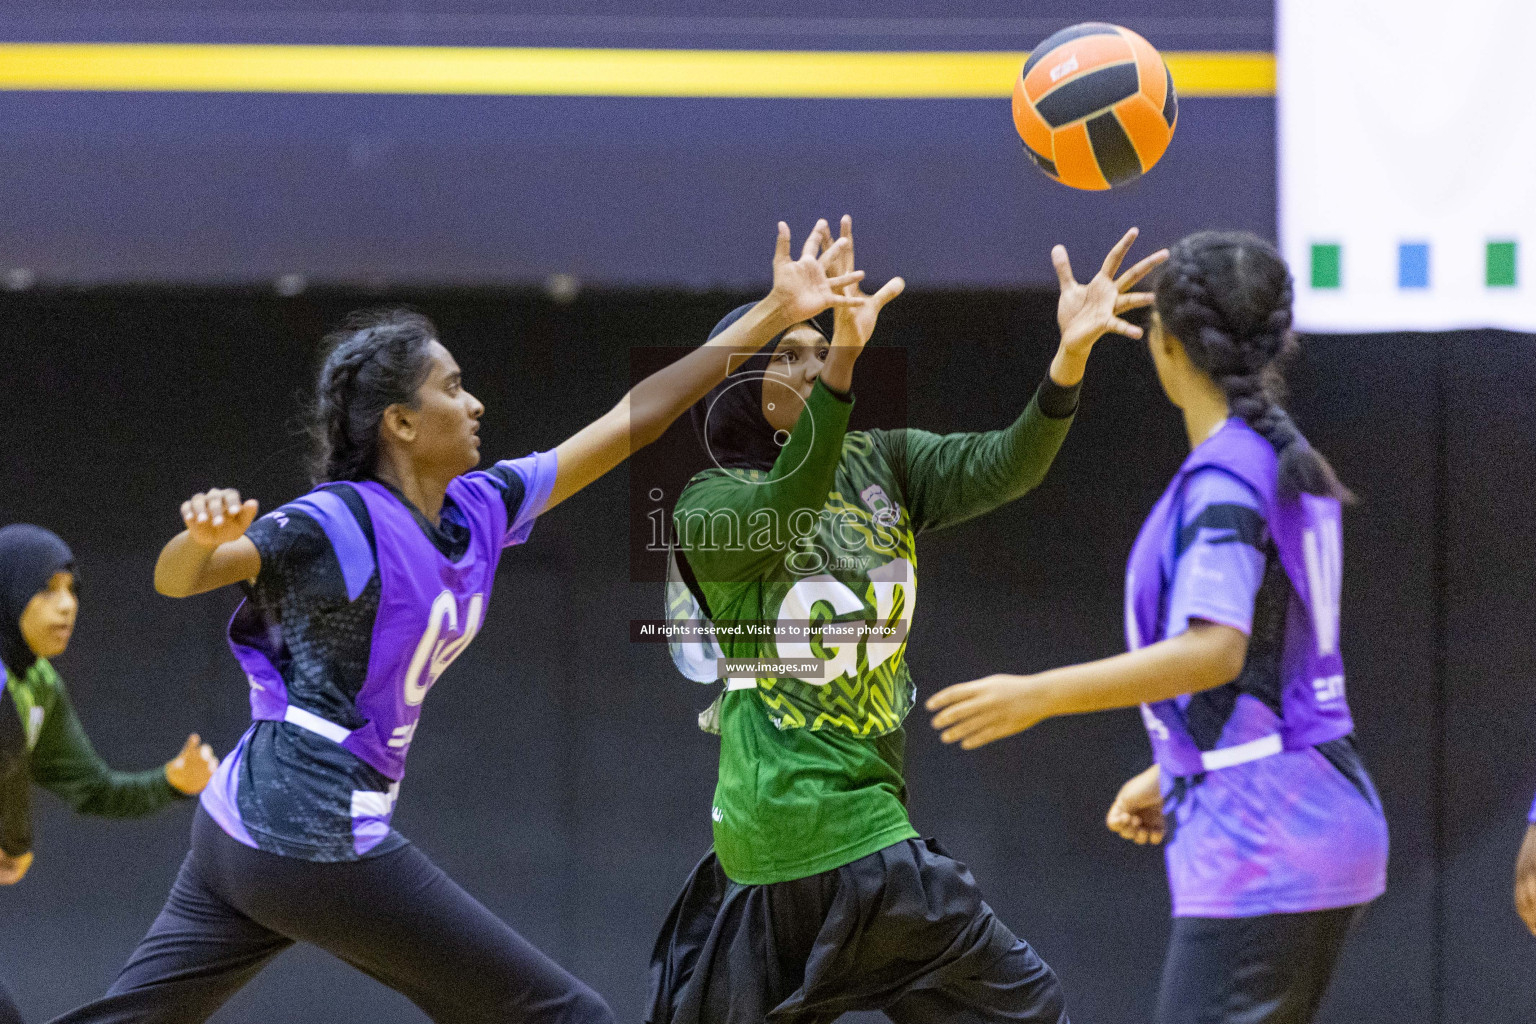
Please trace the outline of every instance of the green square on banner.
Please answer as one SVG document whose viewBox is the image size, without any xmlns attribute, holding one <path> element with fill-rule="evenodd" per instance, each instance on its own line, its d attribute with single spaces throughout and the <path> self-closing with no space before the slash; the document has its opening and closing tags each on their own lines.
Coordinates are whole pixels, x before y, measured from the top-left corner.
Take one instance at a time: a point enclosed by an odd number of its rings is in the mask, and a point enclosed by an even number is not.
<svg viewBox="0 0 1536 1024">
<path fill-rule="evenodd" d="M 1336 289 L 1341 287 L 1342 245 L 1335 243 L 1314 243 L 1311 247 L 1311 288 L 1316 289 Z"/>
<path fill-rule="evenodd" d="M 1514 287 L 1517 283 L 1517 243 L 1513 241 L 1489 241 L 1486 247 L 1486 286 L 1491 287 Z"/>
</svg>

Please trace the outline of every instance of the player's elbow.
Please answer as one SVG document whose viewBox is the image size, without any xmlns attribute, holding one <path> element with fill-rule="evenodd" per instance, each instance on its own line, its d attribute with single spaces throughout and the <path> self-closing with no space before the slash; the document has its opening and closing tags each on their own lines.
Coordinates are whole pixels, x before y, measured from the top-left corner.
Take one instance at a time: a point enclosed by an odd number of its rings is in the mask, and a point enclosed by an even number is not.
<svg viewBox="0 0 1536 1024">
<path fill-rule="evenodd" d="M 158 566 L 154 576 L 154 588 L 159 595 L 175 598 L 184 598 L 191 595 L 191 590 L 186 586 L 184 581 L 175 580 L 170 574 L 162 572 Z"/>
<path fill-rule="evenodd" d="M 1248 636 L 1234 627 L 1213 623 L 1195 623 L 1185 635 L 1191 644 L 1197 645 L 1202 689 L 1223 685 L 1236 679 L 1241 673 L 1246 660 L 1248 645 Z"/>
</svg>

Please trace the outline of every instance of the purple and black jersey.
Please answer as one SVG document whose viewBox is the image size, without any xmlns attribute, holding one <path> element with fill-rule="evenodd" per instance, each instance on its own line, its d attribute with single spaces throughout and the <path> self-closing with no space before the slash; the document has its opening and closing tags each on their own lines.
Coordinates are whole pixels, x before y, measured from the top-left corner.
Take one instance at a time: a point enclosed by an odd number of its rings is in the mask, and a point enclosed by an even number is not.
<svg viewBox="0 0 1536 1024">
<path fill-rule="evenodd" d="M 1354 748 L 1338 640 L 1341 581 L 1340 508 L 1335 500 L 1309 495 L 1282 501 L 1276 493 L 1277 463 L 1272 447 L 1240 420 L 1231 420 L 1193 452 L 1147 521 L 1132 553 L 1127 580 L 1127 636 L 1131 648 L 1182 634 L 1197 620 L 1229 626 L 1249 635 L 1248 652 L 1240 677 L 1220 687 L 1143 706 L 1142 713 L 1161 771 L 1169 821 L 1166 855 L 1175 916 L 1228 918 L 1324 910 L 1366 903 L 1384 891 L 1388 835 L 1380 803 Z"/>
<path fill-rule="evenodd" d="M 326 485 L 265 515 L 246 532 L 261 554 L 262 569 L 230 624 L 230 645 L 250 680 L 253 724 L 203 793 L 203 805 L 229 836 L 258 849 L 313 861 L 339 861 L 388 852 L 404 841 L 389 825 L 425 693 L 478 632 L 502 548 L 524 542 L 553 487 L 557 459 L 547 451 L 460 477 L 451 483 L 436 527 L 391 488 L 374 481 Z"/>
</svg>

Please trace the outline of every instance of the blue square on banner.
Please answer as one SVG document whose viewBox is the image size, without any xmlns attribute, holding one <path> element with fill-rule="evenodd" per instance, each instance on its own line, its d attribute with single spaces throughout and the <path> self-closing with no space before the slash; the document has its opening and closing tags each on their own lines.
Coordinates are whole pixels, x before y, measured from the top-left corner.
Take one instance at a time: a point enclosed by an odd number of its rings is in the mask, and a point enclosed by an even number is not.
<svg viewBox="0 0 1536 1024">
<path fill-rule="evenodd" d="M 1428 243 L 1400 243 L 1399 249 L 1398 285 L 1400 289 L 1427 289 L 1430 284 L 1430 248 Z"/>
</svg>

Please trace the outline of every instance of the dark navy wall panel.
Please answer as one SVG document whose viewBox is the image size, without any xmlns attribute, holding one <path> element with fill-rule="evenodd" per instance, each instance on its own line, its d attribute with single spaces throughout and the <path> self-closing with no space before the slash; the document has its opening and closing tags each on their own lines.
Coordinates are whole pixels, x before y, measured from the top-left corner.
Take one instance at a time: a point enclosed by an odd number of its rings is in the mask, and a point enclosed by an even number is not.
<svg viewBox="0 0 1536 1024">
<path fill-rule="evenodd" d="M 800 237 L 817 216 L 855 215 L 862 257 L 872 274 L 903 273 L 913 284 L 1009 286 L 1051 282 L 1048 249 L 1059 241 L 1087 260 L 1133 223 L 1159 243 L 1208 225 L 1274 233 L 1274 105 L 1267 99 L 1187 100 L 1172 149 L 1152 174 L 1115 194 L 1075 193 L 1044 178 L 1024 159 L 1004 101 L 823 101 L 135 94 L 0 93 L 0 271 L 26 267 L 43 283 L 143 282 L 254 283 L 292 272 L 331 282 L 537 283 L 558 272 L 613 286 L 748 286 L 765 280 L 774 222 L 784 217 Z"/>
<path fill-rule="evenodd" d="M 605 286 L 754 286 L 763 279 L 774 221 L 788 218 L 799 235 L 816 216 L 854 213 L 869 268 L 931 286 L 1015 286 L 1053 281 L 1046 253 L 1057 240 L 1096 251 L 1134 222 L 1159 242 L 1207 225 L 1275 232 L 1274 111 L 1272 99 L 1186 99 L 1173 148 L 1146 181 L 1113 195 L 1075 193 L 1044 178 L 1023 158 L 1005 100 L 856 101 L 0 92 L 0 276 L 46 284 L 264 282 L 288 273 L 338 283 L 538 283 L 559 272 Z M 807 17 L 800 3 L 673 0 L 522 5 L 488 0 L 269 0 L 257 4 L 224 0 L 49 0 L 8 5 L 0 14 L 0 41 L 408 44 L 745 48 L 1024 50 L 1066 23 L 1107 18 L 1136 27 L 1165 49 L 1270 49 L 1274 38 L 1269 0 L 1148 0 L 1011 2 L 980 0 L 957 10 L 941 0 L 856 0 L 831 16 Z"/>
<path fill-rule="evenodd" d="M 582 4 L 546 2 L 526 4 L 495 0 L 214 0 L 45 0 L 10 4 L 0 14 L 0 37 L 49 39 L 343 42 L 357 41 L 515 45 L 582 45 L 805 48 L 863 47 L 966 49 L 1026 49 L 1060 26 L 1087 20 L 1111 20 L 1138 29 L 1164 47 L 1268 50 L 1273 40 L 1273 0 L 1034 0 L 974 0 L 962 6 L 940 0 L 857 0 L 837 5 L 835 14 L 814 12 L 796 0 L 598 0 Z"/>
</svg>

